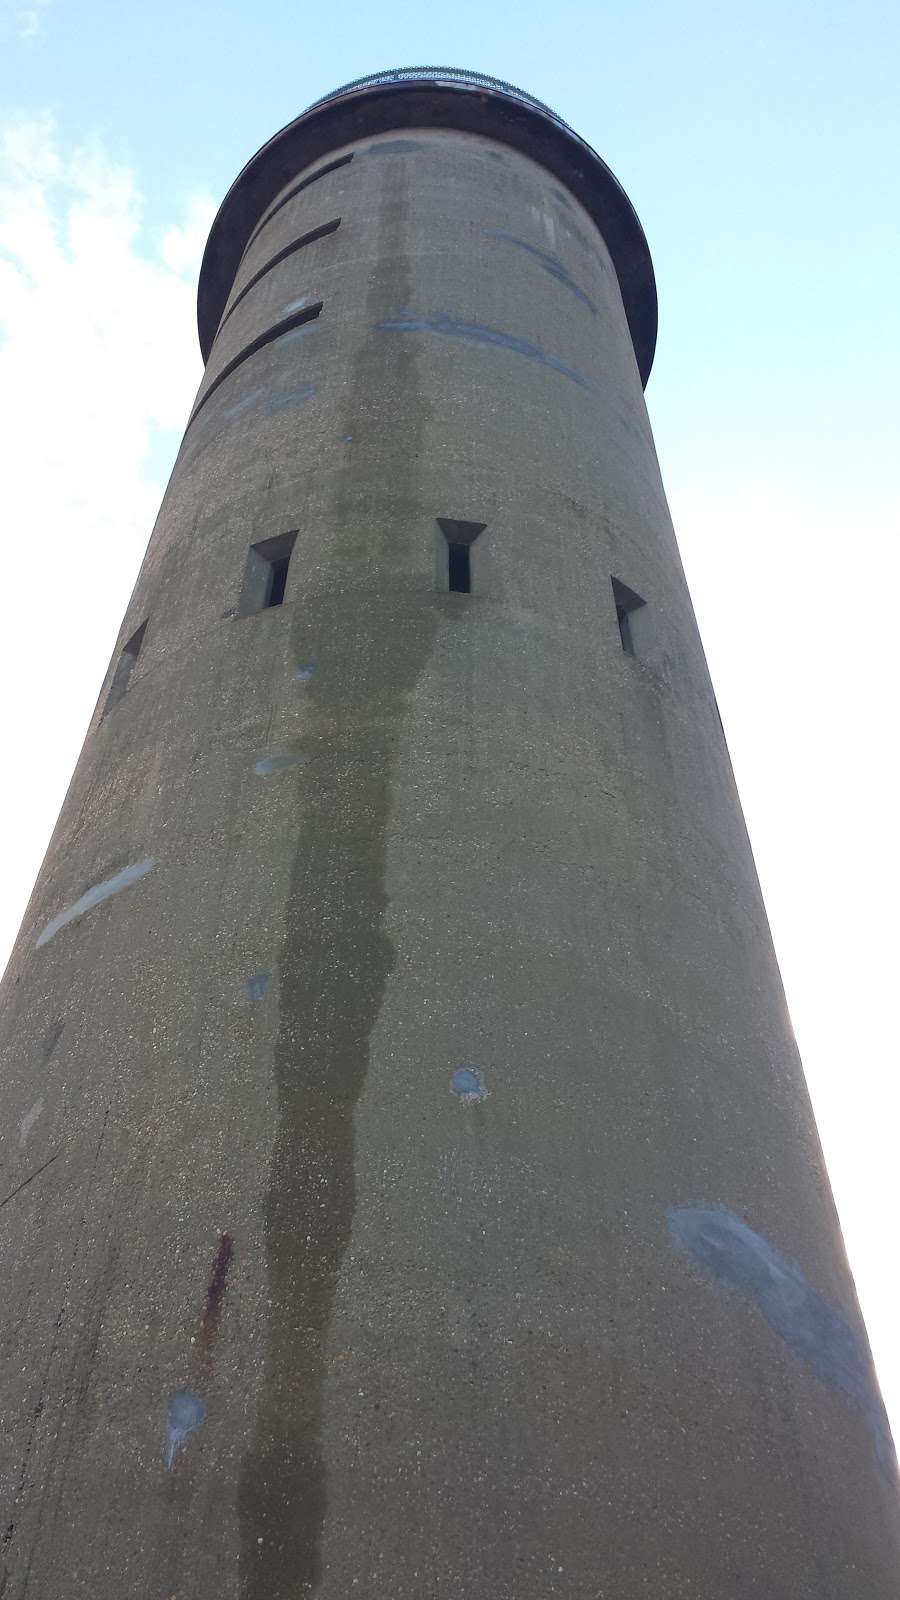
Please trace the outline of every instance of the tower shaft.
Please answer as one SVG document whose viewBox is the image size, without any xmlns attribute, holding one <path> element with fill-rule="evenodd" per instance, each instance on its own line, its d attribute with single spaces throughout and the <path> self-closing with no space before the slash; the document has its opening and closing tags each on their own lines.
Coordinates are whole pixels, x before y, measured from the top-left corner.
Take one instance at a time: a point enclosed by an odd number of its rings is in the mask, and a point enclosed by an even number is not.
<svg viewBox="0 0 900 1600">
<path fill-rule="evenodd" d="M 352 89 L 305 114 L 245 168 L 214 226 L 199 295 L 206 370 L 90 730 L 3 985 L 4 1202 L 5 1600 L 191 1596 L 191 1600 L 422 1600 L 635 1600 L 645 1597 L 895 1600 L 900 1559 L 893 1453 L 808 1103 L 731 768 L 661 483 L 642 391 L 656 332 L 652 272 L 637 219 L 603 163 L 549 112 L 502 86 L 417 79 Z"/>
</svg>

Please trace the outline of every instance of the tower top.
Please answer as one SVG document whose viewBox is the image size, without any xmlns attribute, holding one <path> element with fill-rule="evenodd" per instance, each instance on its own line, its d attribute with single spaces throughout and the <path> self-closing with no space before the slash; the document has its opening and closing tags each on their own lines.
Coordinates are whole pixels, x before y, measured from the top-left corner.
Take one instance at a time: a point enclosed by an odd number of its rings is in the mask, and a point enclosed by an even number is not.
<svg viewBox="0 0 900 1600">
<path fill-rule="evenodd" d="M 657 333 L 657 300 L 652 262 L 643 230 L 627 195 L 603 160 L 556 113 L 527 93 L 501 80 L 463 69 L 430 66 L 389 70 L 353 81 L 317 101 L 267 142 L 242 170 L 226 196 L 212 225 L 201 268 L 198 293 L 198 329 L 204 361 L 208 357 L 243 250 L 263 210 L 298 171 L 352 141 L 384 132 L 410 128 L 450 128 L 482 135 L 521 151 L 555 175 L 591 214 L 606 244 L 616 270 L 641 379 L 645 384 L 651 369 Z"/>
</svg>

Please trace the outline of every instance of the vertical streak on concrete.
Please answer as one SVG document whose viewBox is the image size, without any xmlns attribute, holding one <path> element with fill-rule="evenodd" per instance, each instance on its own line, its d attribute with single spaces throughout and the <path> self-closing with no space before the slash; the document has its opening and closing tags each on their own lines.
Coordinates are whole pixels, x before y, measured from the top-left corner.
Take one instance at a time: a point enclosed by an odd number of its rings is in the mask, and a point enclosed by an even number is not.
<svg viewBox="0 0 900 1600">
<path fill-rule="evenodd" d="M 327 1338 L 337 1279 L 350 1235 L 355 1201 L 353 1117 L 368 1067 L 369 1043 L 395 956 L 384 929 L 386 836 L 392 763 L 407 699 L 430 655 L 435 624 L 432 611 L 418 603 L 399 628 L 394 608 L 371 596 L 361 607 L 345 673 L 319 672 L 310 687 L 310 762 L 297 781 L 299 829 L 280 956 L 281 1024 L 275 1054 L 279 1117 L 265 1212 L 270 1301 L 263 1384 L 253 1438 L 242 1463 L 239 1496 L 243 1600 L 290 1600 L 315 1588 L 320 1576 L 320 1539 L 328 1503 L 321 1438 Z M 415 520 L 415 465 L 427 408 L 417 390 L 413 343 L 367 337 L 354 364 L 344 433 L 358 432 L 361 406 L 377 394 L 395 423 L 378 441 L 391 509 L 382 501 L 372 526 L 353 507 L 354 484 L 349 465 L 336 499 L 334 526 L 341 531 L 334 561 L 343 575 L 362 571 L 372 542 L 385 569 L 401 572 L 422 533 Z M 386 170 L 377 261 L 365 312 L 370 330 L 409 288 L 405 256 L 406 182 L 399 164 Z M 312 622 L 306 605 L 295 629 L 297 652 L 304 650 Z"/>
</svg>

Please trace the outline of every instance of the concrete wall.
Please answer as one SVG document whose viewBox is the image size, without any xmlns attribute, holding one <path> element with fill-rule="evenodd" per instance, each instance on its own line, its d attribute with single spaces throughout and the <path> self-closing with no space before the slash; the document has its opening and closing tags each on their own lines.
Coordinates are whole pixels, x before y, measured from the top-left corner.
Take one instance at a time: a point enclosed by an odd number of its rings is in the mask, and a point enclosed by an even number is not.
<svg viewBox="0 0 900 1600">
<path fill-rule="evenodd" d="M 339 217 L 340 227 L 285 257 L 244 294 L 215 341 L 200 395 L 273 325 L 321 301 L 319 317 L 260 347 L 220 381 L 189 427 L 120 636 L 148 626 L 125 692 L 103 716 L 114 660 L 4 984 L 2 1174 L 3 1599 L 347 1600 L 353 1594 L 397 1600 L 677 1600 L 896 1600 L 900 1560 L 894 1456 L 834 1215 L 720 724 L 671 527 L 615 273 L 592 219 L 555 179 L 512 149 L 466 133 L 407 131 L 350 145 L 354 157 L 282 205 L 246 252 L 229 304 L 278 251 Z M 284 606 L 238 615 L 249 545 L 297 530 Z M 450 595 L 440 517 L 487 525 L 472 548 L 473 593 Z M 611 577 L 646 599 L 634 618 L 634 657 L 621 648 Z"/>
</svg>

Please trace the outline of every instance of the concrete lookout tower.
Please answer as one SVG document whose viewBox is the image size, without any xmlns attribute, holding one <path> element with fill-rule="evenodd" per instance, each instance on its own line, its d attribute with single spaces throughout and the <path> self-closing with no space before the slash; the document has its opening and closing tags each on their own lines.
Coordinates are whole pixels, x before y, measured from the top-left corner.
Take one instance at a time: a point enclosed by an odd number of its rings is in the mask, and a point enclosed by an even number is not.
<svg viewBox="0 0 900 1600">
<path fill-rule="evenodd" d="M 804 1086 L 729 760 L 661 484 L 643 397 L 657 327 L 652 266 L 638 219 L 607 167 L 559 118 L 525 93 L 479 75 L 426 67 L 369 78 L 328 96 L 275 137 L 242 171 L 214 223 L 200 280 L 200 335 L 207 368 L 77 770 L 5 979 L 3 1019 L 3 1518 L 0 1589 L 5 1600 L 748 1600 L 897 1600 L 900 1524 L 894 1456 Z"/>
</svg>

